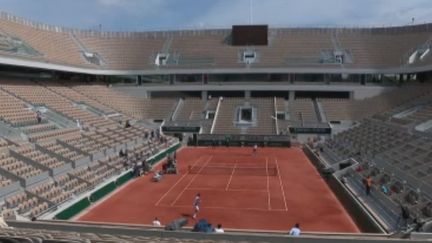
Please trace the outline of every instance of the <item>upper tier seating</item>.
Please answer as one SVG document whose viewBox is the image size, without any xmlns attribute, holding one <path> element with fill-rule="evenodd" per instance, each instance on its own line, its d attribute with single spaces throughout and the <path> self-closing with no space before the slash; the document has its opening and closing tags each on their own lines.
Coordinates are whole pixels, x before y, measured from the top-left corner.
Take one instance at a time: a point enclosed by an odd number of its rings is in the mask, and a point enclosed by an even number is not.
<svg viewBox="0 0 432 243">
<path fill-rule="evenodd" d="M 24 102 L 2 90 L 0 90 L 0 119 L 14 126 L 20 126 L 36 124 L 37 122 L 36 117 L 36 113 L 26 108 Z"/>
<path fill-rule="evenodd" d="M 87 111 L 80 109 L 76 107 L 67 99 L 42 86 L 36 84 L 28 81 L 16 81 L 9 83 L 0 83 L 1 87 L 16 95 L 30 103 L 37 105 L 45 105 L 54 110 L 62 114 L 71 119 L 75 120 L 79 120 L 83 126 L 106 127 L 112 127 L 117 125 L 111 120 L 102 118 L 91 113 Z"/>
<path fill-rule="evenodd" d="M 0 49 L 0 53 L 5 56 L 77 67 L 118 70 L 148 70 L 174 68 L 241 68 L 246 65 L 254 67 L 276 67 L 281 68 L 289 66 L 347 68 L 361 68 L 370 69 L 400 67 L 407 65 L 409 56 L 416 49 L 427 44 L 430 38 L 430 24 L 399 27 L 377 28 L 278 28 L 269 30 L 269 43 L 265 46 L 242 47 L 230 45 L 230 37 L 231 29 L 181 31 L 131 32 L 106 32 L 71 30 L 55 26 L 46 26 L 9 15 L 3 14 L 0 18 L 0 28 L 5 36 L 20 40 L 38 53 L 38 55 L 28 55 L 10 52 Z M 243 50 L 251 50 L 257 53 L 256 63 L 245 64 L 241 59 Z M 165 67 L 155 65 L 157 53 L 169 53 L 168 63 Z M 334 60 L 334 51 L 341 51 L 345 53 L 345 62 L 342 66 Z M 83 52 L 88 52 L 100 59 L 100 65 L 95 65 L 83 56 Z M 428 65 L 432 59 L 429 54 L 424 60 L 415 61 L 411 66 Z"/>
<path fill-rule="evenodd" d="M 64 82 L 64 86 L 62 83 L 55 84 L 48 82 L 42 83 L 44 86 L 53 91 L 69 99 L 74 102 L 82 102 L 107 114 L 112 113 L 116 113 L 115 110 L 105 105 L 78 92 L 66 86 L 67 82 Z"/>
</svg>

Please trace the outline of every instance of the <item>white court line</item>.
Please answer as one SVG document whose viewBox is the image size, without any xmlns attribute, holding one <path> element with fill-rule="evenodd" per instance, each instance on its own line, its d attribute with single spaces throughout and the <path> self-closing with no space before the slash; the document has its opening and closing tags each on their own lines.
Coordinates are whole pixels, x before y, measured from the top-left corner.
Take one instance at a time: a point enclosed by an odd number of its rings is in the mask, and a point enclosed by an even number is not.
<svg viewBox="0 0 432 243">
<path fill-rule="evenodd" d="M 182 177 L 165 193 L 156 203 L 155 206 L 158 206 L 161 201 L 173 190 L 173 188 L 189 174 L 187 171 L 186 173 L 184 173 Z M 204 156 L 199 156 L 201 157 L 198 157 L 195 161 L 192 166 L 196 166 L 194 165 Z"/>
<path fill-rule="evenodd" d="M 245 210 L 264 211 L 264 212 L 275 211 L 286 212 L 286 210 L 282 209 L 275 209 L 271 210 L 260 208 L 239 208 L 223 207 L 207 206 L 204 208 L 208 209 L 227 210 L 237 210 L 235 211 Z M 161 204 L 163 205 L 159 205 L 159 207 L 166 207 L 173 208 L 171 207 L 178 208 L 189 208 L 192 206 L 188 205 L 177 205 L 173 206 L 169 205 L 165 205 Z"/>
<path fill-rule="evenodd" d="M 267 193 L 267 190 L 255 189 L 257 190 L 237 189 L 232 189 L 232 188 L 227 191 L 224 189 L 213 188 L 197 187 L 190 187 L 186 190 L 191 190 L 198 191 L 202 190 L 203 191 L 213 191 L 230 192 L 262 192 Z"/>
<path fill-rule="evenodd" d="M 213 157 L 213 155 L 210 155 L 210 156 L 207 160 L 204 166 L 201 167 L 197 174 L 194 175 L 191 180 L 181 192 L 171 204 L 172 207 L 179 199 L 182 195 L 188 188 L 199 174 L 205 167 Z"/>
<path fill-rule="evenodd" d="M 231 174 L 226 186 L 225 191 L 228 191 L 230 185 L 234 174 L 235 172 L 236 166 L 237 168 L 237 163 L 235 163 Z"/>
<path fill-rule="evenodd" d="M 275 156 L 275 161 L 277 168 L 278 175 L 281 189 L 284 201 L 285 209 L 285 211 L 288 211 L 287 203 L 286 201 L 286 197 L 285 195 L 283 183 L 281 178 L 279 166 L 277 158 Z"/>
<path fill-rule="evenodd" d="M 271 203 L 270 186 L 270 180 L 268 170 L 268 157 L 266 157 L 266 174 L 267 184 L 267 188 L 268 204 L 268 209 L 271 210 Z"/>
</svg>

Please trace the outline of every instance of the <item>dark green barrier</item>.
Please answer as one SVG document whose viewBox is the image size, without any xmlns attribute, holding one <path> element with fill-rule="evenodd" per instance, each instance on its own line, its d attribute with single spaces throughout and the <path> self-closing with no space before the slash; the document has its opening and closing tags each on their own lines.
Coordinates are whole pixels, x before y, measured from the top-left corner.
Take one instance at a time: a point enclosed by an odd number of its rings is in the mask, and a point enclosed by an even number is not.
<svg viewBox="0 0 432 243">
<path fill-rule="evenodd" d="M 131 173 L 126 173 L 126 174 L 120 177 L 116 180 L 116 185 L 119 186 L 123 185 L 124 184 L 133 178 Z"/>
<path fill-rule="evenodd" d="M 91 202 L 95 202 L 97 201 L 108 194 L 115 190 L 117 187 L 115 183 L 116 182 L 111 182 L 109 183 L 95 192 L 90 195 L 90 200 Z"/>
<path fill-rule="evenodd" d="M 75 216 L 76 215 L 89 206 L 90 206 L 90 202 L 87 197 L 77 202 L 68 208 L 64 210 L 55 216 L 56 219 L 64 220 L 68 220 Z"/>
<path fill-rule="evenodd" d="M 177 150 L 181 145 L 179 144 L 176 145 L 168 149 L 164 152 L 159 154 L 155 157 L 148 161 L 151 165 L 153 165 L 159 161 L 163 159 L 170 154 Z"/>
<path fill-rule="evenodd" d="M 91 194 L 89 198 L 85 198 L 79 201 L 73 205 L 59 213 L 54 217 L 57 219 L 66 220 L 70 219 L 88 207 L 89 207 L 92 202 L 95 202 L 117 189 L 117 188 L 133 178 L 130 173 L 127 173 L 119 178 L 115 181 L 113 181 Z M 182 145 L 177 144 L 149 161 L 149 163 L 153 165 L 155 163 L 165 158 L 167 155 L 172 153 L 178 149 Z"/>
</svg>

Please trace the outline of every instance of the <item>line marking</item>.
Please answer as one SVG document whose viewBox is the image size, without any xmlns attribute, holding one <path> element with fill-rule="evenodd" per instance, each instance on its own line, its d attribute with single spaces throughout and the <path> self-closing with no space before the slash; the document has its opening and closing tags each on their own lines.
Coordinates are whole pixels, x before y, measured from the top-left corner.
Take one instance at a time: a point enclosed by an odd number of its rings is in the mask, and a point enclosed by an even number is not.
<svg viewBox="0 0 432 243">
<path fill-rule="evenodd" d="M 277 169 L 278 175 L 279 180 L 282 193 L 284 201 L 285 209 L 285 211 L 288 211 L 287 203 L 286 201 L 286 197 L 285 195 L 283 183 L 281 178 L 279 166 L 277 158 L 275 156 L 275 161 Z"/>
<path fill-rule="evenodd" d="M 270 180 L 268 170 L 268 157 L 266 157 L 266 174 L 267 184 L 267 188 L 268 204 L 268 209 L 271 210 L 271 203 L 270 186 Z"/>
<path fill-rule="evenodd" d="M 210 156 L 207 160 L 204 166 L 201 167 L 197 174 L 194 175 L 191 180 L 186 186 L 179 194 L 175 199 L 170 205 L 173 206 L 179 199 L 192 183 L 199 174 L 205 167 L 213 157 L 213 155 L 210 155 Z"/>
<path fill-rule="evenodd" d="M 275 209 L 271 210 L 260 208 L 237 208 L 225 207 L 209 206 L 204 207 L 207 209 L 227 210 L 249 210 L 262 211 L 266 212 L 273 211 L 286 212 L 286 210 L 282 209 Z M 175 206 L 161 204 L 159 207 L 166 207 L 173 208 L 171 207 L 180 208 L 189 208 L 192 206 L 186 205 L 173 205 Z"/>
<path fill-rule="evenodd" d="M 235 163 L 233 168 L 232 171 L 232 172 L 226 186 L 225 191 L 228 191 L 230 185 L 234 174 L 235 172 L 236 166 L 237 168 L 237 163 Z"/>
<path fill-rule="evenodd" d="M 155 206 L 158 206 L 161 201 L 171 192 L 176 185 L 180 183 L 180 181 L 181 181 L 188 175 L 189 175 L 188 171 L 187 171 L 168 191 L 163 195 L 162 196 L 156 203 Z M 203 157 L 202 155 L 196 159 L 192 166 L 193 166 Z"/>
<path fill-rule="evenodd" d="M 232 189 L 232 188 L 227 191 L 224 189 L 213 188 L 197 187 L 190 187 L 186 190 L 195 190 L 212 191 L 230 192 L 254 192 L 267 193 L 267 190 L 261 189 Z"/>
</svg>

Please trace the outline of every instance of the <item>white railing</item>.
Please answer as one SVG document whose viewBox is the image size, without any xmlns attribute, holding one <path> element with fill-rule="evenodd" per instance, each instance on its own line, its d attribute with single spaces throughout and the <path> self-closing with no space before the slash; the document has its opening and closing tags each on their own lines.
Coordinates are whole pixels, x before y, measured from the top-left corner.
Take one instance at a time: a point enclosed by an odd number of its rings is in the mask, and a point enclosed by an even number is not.
<svg viewBox="0 0 432 243">
<path fill-rule="evenodd" d="M 221 103 L 223 99 L 222 97 L 219 97 L 218 103 L 216 109 L 212 124 L 210 132 L 210 134 L 214 134 L 213 133 L 215 127 L 216 121 L 218 116 Z"/>
<path fill-rule="evenodd" d="M 175 120 L 181 107 L 183 103 L 184 102 L 182 98 L 179 98 L 179 99 L 173 113 L 172 114 L 170 120 L 173 121 Z"/>
<path fill-rule="evenodd" d="M 276 131 L 276 134 L 279 135 L 278 119 L 277 116 L 277 99 L 278 98 L 274 97 L 274 117 L 271 117 L 274 119 Z"/>
</svg>

